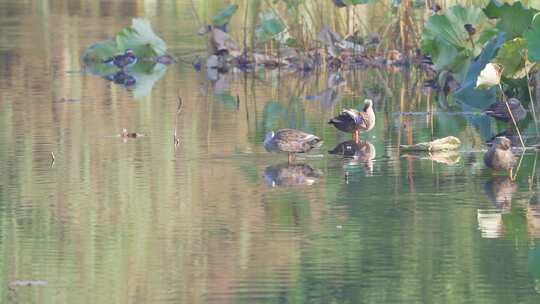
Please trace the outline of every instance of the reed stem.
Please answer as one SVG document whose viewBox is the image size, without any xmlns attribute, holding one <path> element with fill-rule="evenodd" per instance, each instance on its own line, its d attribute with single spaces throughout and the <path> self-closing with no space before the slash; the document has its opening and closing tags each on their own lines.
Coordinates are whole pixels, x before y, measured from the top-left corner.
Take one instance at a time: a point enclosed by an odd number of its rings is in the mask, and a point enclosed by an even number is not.
<svg viewBox="0 0 540 304">
<path fill-rule="evenodd" d="M 503 99 L 511 118 L 518 135 L 519 138 L 523 149 L 525 149 L 525 145 L 520 131 L 513 114 L 511 110 L 506 97 L 502 88 L 501 84 L 499 82 L 499 87 L 501 91 Z"/>
</svg>

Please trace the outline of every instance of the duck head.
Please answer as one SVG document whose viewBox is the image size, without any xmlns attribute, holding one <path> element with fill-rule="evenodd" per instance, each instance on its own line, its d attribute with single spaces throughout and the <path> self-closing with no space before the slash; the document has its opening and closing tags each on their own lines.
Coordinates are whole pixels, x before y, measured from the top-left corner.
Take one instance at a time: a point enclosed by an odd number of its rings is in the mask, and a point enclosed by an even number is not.
<svg viewBox="0 0 540 304">
<path fill-rule="evenodd" d="M 365 98 L 363 111 L 366 112 L 370 109 L 372 110 L 373 102 L 371 99 L 366 99 Z"/>
<path fill-rule="evenodd" d="M 508 138 L 504 137 L 496 137 L 495 140 L 495 147 L 498 149 L 505 150 L 509 150 L 511 147 L 511 142 Z"/>
<path fill-rule="evenodd" d="M 273 137 L 274 139 L 275 133 L 272 131 L 271 131 L 267 133 L 264 140 L 264 146 L 267 151 L 272 151 L 274 148 Z"/>
</svg>

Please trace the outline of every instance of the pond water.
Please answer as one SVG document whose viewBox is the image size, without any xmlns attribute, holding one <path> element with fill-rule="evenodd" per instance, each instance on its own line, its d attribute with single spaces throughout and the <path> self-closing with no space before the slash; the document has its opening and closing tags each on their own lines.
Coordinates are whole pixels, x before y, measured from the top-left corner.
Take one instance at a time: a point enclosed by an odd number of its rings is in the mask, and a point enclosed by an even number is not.
<svg viewBox="0 0 540 304">
<path fill-rule="evenodd" d="M 212 81 L 189 65 L 190 55 L 205 49 L 205 39 L 198 36 L 190 1 L 83 2 L 75 1 L 0 1 L 0 303 L 521 303 L 540 302 L 540 213 L 535 151 L 525 153 L 515 184 L 502 176 L 492 176 L 483 164 L 484 141 L 505 127 L 478 113 L 459 113 L 420 88 L 424 77 L 415 71 L 375 69 L 342 72 L 346 84 L 329 89 L 325 71 L 306 75 L 273 71 L 245 74 L 232 72 Z M 88 45 L 112 36 L 130 23 L 133 16 L 148 17 L 157 33 L 167 42 L 170 53 L 186 61 L 169 66 L 144 97 L 97 76 L 80 74 L 79 56 Z M 364 135 L 357 158 L 345 158 L 325 152 L 352 138 L 325 123 L 344 107 L 359 107 L 367 96 L 375 100 L 377 126 Z M 298 128 L 318 135 L 325 141 L 322 149 L 299 157 L 289 166 L 286 155 L 268 154 L 261 145 L 266 131 L 285 127 Z M 458 136 L 463 143 L 460 153 L 443 155 L 405 154 L 398 146 L 450 135 Z M 124 140 L 117 135 L 124 128 L 145 136 Z M 183 98 L 183 109 L 177 117 L 177 93 Z M 175 148 L 173 139 L 175 127 L 181 143 Z"/>
</svg>

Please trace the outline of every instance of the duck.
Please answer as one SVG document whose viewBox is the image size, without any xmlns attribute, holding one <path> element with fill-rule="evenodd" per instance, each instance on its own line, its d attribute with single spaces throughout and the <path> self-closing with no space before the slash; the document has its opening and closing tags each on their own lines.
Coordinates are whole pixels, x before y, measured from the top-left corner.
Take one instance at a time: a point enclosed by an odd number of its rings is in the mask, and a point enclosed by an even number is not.
<svg viewBox="0 0 540 304">
<path fill-rule="evenodd" d="M 288 162 L 291 163 L 296 153 L 305 153 L 320 147 L 323 142 L 319 137 L 296 129 L 280 129 L 275 132 L 273 131 L 268 132 L 265 137 L 264 144 L 265 149 L 269 152 L 288 152 Z"/>
<path fill-rule="evenodd" d="M 485 110 L 486 115 L 490 116 L 505 123 L 512 123 L 512 119 L 505 103 L 503 102 L 495 102 L 486 109 Z M 527 116 L 527 112 L 518 99 L 514 98 L 510 98 L 507 102 L 510 109 L 516 121 L 516 123 L 522 120 Z"/>
<path fill-rule="evenodd" d="M 484 162 L 486 166 L 490 168 L 494 171 L 507 171 L 512 180 L 512 171 L 517 162 L 515 157 L 511 150 L 511 142 L 508 138 L 504 137 L 496 137 L 493 144 L 485 154 L 484 157 Z"/>
<path fill-rule="evenodd" d="M 137 57 L 132 49 L 128 49 L 123 53 L 125 54 L 121 54 L 115 55 L 103 61 L 104 63 L 109 65 L 113 65 L 119 68 L 123 68 L 134 65 L 137 61 Z"/>
<path fill-rule="evenodd" d="M 123 70 L 121 70 L 117 72 L 117 73 L 104 76 L 104 78 L 115 83 L 120 85 L 124 85 L 126 87 L 133 87 L 136 83 L 137 81 L 135 77 L 127 73 Z"/>
<path fill-rule="evenodd" d="M 376 156 L 376 151 L 375 147 L 371 143 L 367 141 L 363 141 L 357 142 L 351 140 L 340 143 L 332 150 L 327 151 L 329 154 L 340 155 L 344 157 L 344 159 L 348 165 L 356 165 L 360 163 L 364 164 L 365 169 L 370 173 L 373 173 L 374 160 Z"/>
<path fill-rule="evenodd" d="M 512 178 L 505 176 L 497 176 L 486 182 L 484 186 L 484 190 L 487 197 L 494 207 L 502 211 L 506 212 L 510 211 L 512 199 L 513 194 L 517 191 L 517 186 L 515 182 L 510 179 Z"/>
<path fill-rule="evenodd" d="M 266 167 L 264 173 L 264 177 L 268 185 L 273 188 L 278 187 L 310 186 L 316 183 L 323 174 L 319 171 L 314 169 L 306 164 L 296 164 L 284 163 Z"/>
<path fill-rule="evenodd" d="M 363 111 L 359 111 L 355 109 L 345 109 L 337 116 L 329 120 L 328 123 L 332 125 L 341 131 L 349 133 L 353 133 L 353 140 L 357 143 L 359 143 L 360 131 L 370 131 L 375 125 L 375 114 L 373 110 L 373 101 L 370 99 L 365 99 L 364 104 Z"/>
<path fill-rule="evenodd" d="M 144 135 L 139 133 L 133 132 L 128 132 L 126 128 L 125 127 L 122 131 L 122 134 L 121 132 L 120 137 L 125 138 L 134 138 L 141 137 Z"/>
</svg>

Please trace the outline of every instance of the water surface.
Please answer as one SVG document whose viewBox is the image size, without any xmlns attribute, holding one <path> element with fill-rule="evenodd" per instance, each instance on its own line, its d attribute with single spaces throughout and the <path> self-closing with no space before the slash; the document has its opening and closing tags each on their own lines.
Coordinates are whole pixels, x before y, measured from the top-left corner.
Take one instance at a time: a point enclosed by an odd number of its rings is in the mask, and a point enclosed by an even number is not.
<svg viewBox="0 0 540 304">
<path fill-rule="evenodd" d="M 0 287 L 1 303 L 538 303 L 540 299 L 540 226 L 535 152 L 525 153 L 516 183 L 491 175 L 482 162 L 485 140 L 505 128 L 478 114 L 462 115 L 421 91 L 419 76 L 409 71 L 367 70 L 345 72 L 346 85 L 329 90 L 325 71 L 304 76 L 267 71 L 247 75 L 232 72 L 213 82 L 184 62 L 170 66 L 145 97 L 135 98 L 134 93 L 96 76 L 80 74 L 79 56 L 88 45 L 113 35 L 136 17 L 148 17 L 157 33 L 167 41 L 170 53 L 188 62 L 205 48 L 205 39 L 195 35 L 198 27 L 193 21 L 191 1 L 84 2 L 74 1 L 29 2 L 0 0 Z M 379 96 L 375 101 L 377 127 L 363 135 L 363 154 L 355 159 L 325 153 L 350 138 L 325 123 L 343 107 L 361 107 L 363 98 Z M 317 134 L 326 142 L 321 150 L 297 158 L 294 165 L 288 165 L 286 156 L 267 153 L 262 146 L 265 132 L 282 127 L 298 128 Z M 450 135 L 458 136 L 464 144 L 458 155 L 409 155 L 400 152 L 398 146 Z M 124 140 L 116 136 L 123 128 L 145 134 L 142 138 Z M 177 91 L 185 102 L 180 116 L 176 119 Z M 175 121 L 180 143 L 175 149 L 173 138 Z"/>
</svg>

